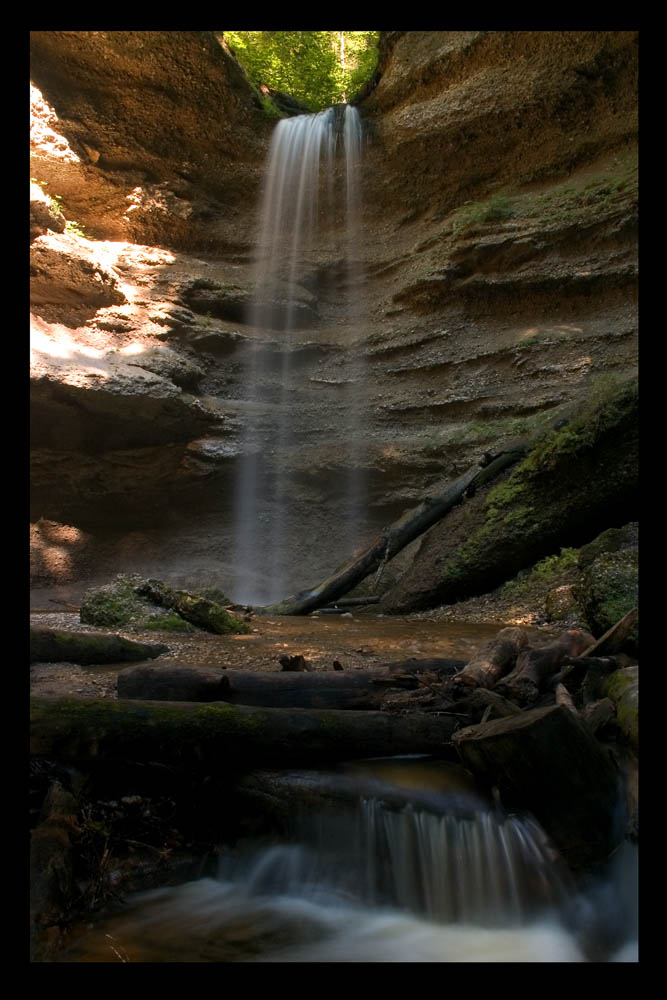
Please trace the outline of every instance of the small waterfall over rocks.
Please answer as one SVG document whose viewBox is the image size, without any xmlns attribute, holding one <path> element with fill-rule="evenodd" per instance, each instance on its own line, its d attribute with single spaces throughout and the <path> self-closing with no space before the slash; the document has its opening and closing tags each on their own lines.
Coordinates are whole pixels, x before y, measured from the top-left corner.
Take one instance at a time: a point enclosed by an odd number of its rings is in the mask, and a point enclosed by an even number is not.
<svg viewBox="0 0 667 1000">
<path fill-rule="evenodd" d="M 285 830 L 262 840 L 242 840 L 219 855 L 217 876 L 134 894 L 115 915 L 95 920 L 63 961 L 202 962 L 637 962 L 636 890 L 636 850 L 617 859 L 617 866 L 582 894 L 541 827 L 529 816 L 510 815 L 468 792 L 440 791 L 334 774 L 285 773 L 273 789 L 281 803 L 288 788 L 305 796 L 289 797 Z"/>
<path fill-rule="evenodd" d="M 294 806 L 284 843 L 250 849 L 239 858 L 222 859 L 219 875 L 221 879 L 242 877 L 249 891 L 256 895 L 297 895 L 372 907 L 397 909 L 442 924 L 461 924 L 482 927 L 519 927 L 546 914 L 552 915 L 568 902 L 573 883 L 569 872 L 541 827 L 529 816 L 508 815 L 469 795 L 433 794 L 401 791 L 374 781 L 358 785 L 359 797 L 355 798 L 353 783 L 323 777 L 321 789 L 332 798 L 330 807 Z"/>
<path fill-rule="evenodd" d="M 289 569 L 299 559 L 294 547 L 295 530 L 301 542 L 315 532 L 307 510 L 294 504 L 292 489 L 296 454 L 313 432 L 309 419 L 309 402 L 313 389 L 304 371 L 303 358 L 318 353 L 317 328 L 321 322 L 316 293 L 334 270 L 336 287 L 328 293 L 336 299 L 335 321 L 353 329 L 361 319 L 360 216 L 360 174 L 362 131 L 359 113 L 350 105 L 338 105 L 320 113 L 285 119 L 276 125 L 270 148 L 262 203 L 254 293 L 245 319 L 254 336 L 245 363 L 245 397 L 243 401 L 243 456 L 240 461 L 235 504 L 235 576 L 230 589 L 238 602 L 260 605 L 285 597 L 302 580 Z M 336 411 L 331 413 L 331 426 L 345 442 L 344 470 L 339 475 L 341 521 L 350 552 L 363 534 L 365 484 L 363 475 L 364 377 L 362 361 L 348 348 L 338 353 L 332 377 L 320 381 L 336 387 Z"/>
</svg>

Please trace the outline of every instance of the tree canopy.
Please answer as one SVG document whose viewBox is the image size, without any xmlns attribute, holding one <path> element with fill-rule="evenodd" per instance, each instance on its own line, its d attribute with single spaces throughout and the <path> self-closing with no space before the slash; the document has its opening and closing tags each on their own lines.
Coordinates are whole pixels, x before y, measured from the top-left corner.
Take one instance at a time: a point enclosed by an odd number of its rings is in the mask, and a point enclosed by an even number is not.
<svg viewBox="0 0 667 1000">
<path fill-rule="evenodd" d="M 223 31 L 224 39 L 245 70 L 251 82 L 258 88 L 265 87 L 286 93 L 315 112 L 352 98 L 372 75 L 377 62 L 378 31 Z"/>
</svg>

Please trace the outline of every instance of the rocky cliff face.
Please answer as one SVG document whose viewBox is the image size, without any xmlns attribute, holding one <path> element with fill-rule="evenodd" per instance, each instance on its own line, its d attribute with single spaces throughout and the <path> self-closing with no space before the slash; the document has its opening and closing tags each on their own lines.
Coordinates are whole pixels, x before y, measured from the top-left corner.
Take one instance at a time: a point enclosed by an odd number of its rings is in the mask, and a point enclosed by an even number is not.
<svg viewBox="0 0 667 1000">
<path fill-rule="evenodd" d="M 379 79 L 359 103 L 366 134 L 358 258 L 352 271 L 342 258 L 342 231 L 332 228 L 326 249 L 312 255 L 300 277 L 303 308 L 314 317 L 295 336 L 289 389 L 303 430 L 283 461 L 290 470 L 295 586 L 306 586 L 335 567 L 349 547 L 336 513 L 353 434 L 360 434 L 373 531 L 504 440 L 557 419 L 572 402 L 594 393 L 601 379 L 625 379 L 636 370 L 636 190 L 637 40 L 635 32 L 393 32 L 383 37 Z M 205 578 L 223 584 L 231 555 L 233 486 L 248 417 L 243 352 L 258 339 L 266 356 L 267 397 L 277 391 L 281 343 L 246 324 L 244 306 L 253 285 L 253 252 L 262 168 L 273 126 L 221 40 L 210 32 L 32 32 L 31 275 L 33 321 L 32 496 L 34 585 L 75 600 L 87 580 L 128 568 L 182 582 Z M 346 424 L 340 371 L 364 373 L 366 424 L 351 430 Z M 272 417 L 270 406 L 260 415 L 270 456 Z M 353 290 L 359 295 L 356 319 L 340 306 Z"/>
</svg>

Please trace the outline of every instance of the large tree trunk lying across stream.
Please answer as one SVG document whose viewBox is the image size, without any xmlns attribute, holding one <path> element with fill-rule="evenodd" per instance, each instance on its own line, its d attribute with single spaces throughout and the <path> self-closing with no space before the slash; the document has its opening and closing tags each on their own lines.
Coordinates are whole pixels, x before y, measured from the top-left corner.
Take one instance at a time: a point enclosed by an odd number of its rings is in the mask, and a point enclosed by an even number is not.
<svg viewBox="0 0 667 1000">
<path fill-rule="evenodd" d="M 604 861 L 623 837 L 624 819 L 621 814 L 621 792 L 618 773 L 608 753 L 566 707 L 556 706 L 529 710 L 509 717 L 465 728 L 455 734 L 453 741 L 465 767 L 488 784 L 498 786 L 504 807 L 529 810 L 547 831 L 572 867 L 579 868 Z"/>
<path fill-rule="evenodd" d="M 118 674 L 118 698 L 130 699 L 209 702 L 223 701 L 228 703 L 278 708 L 351 709 L 364 710 L 379 709 L 389 687 L 418 687 L 418 673 L 428 671 L 446 678 L 462 667 L 464 662 L 455 660 L 412 660 L 372 670 L 301 672 L 256 672 L 193 667 L 174 664 L 160 666 L 148 665 L 127 668 Z"/>
<path fill-rule="evenodd" d="M 415 713 L 403 715 L 370 711 L 338 711 L 247 707 L 217 703 L 201 704 L 180 702 L 106 701 L 99 699 L 64 699 L 32 698 L 31 703 L 30 754 L 63 761 L 100 759 L 148 761 L 194 768 L 211 773 L 236 772 L 259 766 L 313 766 L 347 759 L 413 753 L 425 753 L 451 758 L 454 754 L 450 741 L 458 721 L 452 717 Z"/>
<path fill-rule="evenodd" d="M 501 453 L 485 466 L 475 465 L 447 487 L 441 494 L 427 499 L 418 507 L 405 513 L 383 532 L 381 536 L 359 556 L 354 557 L 331 576 L 316 586 L 272 605 L 254 608 L 260 614 L 303 615 L 332 603 L 348 592 L 443 517 L 469 493 L 497 476 L 510 465 L 515 463 L 526 454 L 528 441 L 517 443 L 512 449 Z"/>
</svg>

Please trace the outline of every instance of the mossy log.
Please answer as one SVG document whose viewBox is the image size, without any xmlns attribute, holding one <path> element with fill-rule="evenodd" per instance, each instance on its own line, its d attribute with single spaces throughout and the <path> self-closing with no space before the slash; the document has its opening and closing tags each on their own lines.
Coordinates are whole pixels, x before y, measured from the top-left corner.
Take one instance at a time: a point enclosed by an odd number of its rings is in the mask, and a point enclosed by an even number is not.
<svg viewBox="0 0 667 1000">
<path fill-rule="evenodd" d="M 213 601 L 201 596 L 178 590 L 174 590 L 160 581 L 152 579 L 144 582 L 134 589 L 137 594 L 160 606 L 172 609 L 185 620 L 206 631 L 218 634 L 237 633 L 250 633 L 250 627 L 244 622 Z"/>
<path fill-rule="evenodd" d="M 98 699 L 63 699 L 35 698 L 31 700 L 30 742 L 31 754 L 62 761 L 117 760 L 150 761 L 218 773 L 241 771 L 258 766 L 312 766 L 346 759 L 412 753 L 426 753 L 451 758 L 454 754 L 450 740 L 458 722 L 452 717 L 424 714 L 396 715 L 381 712 L 264 708 L 216 703 L 202 704 L 181 702 L 109 701 Z"/>
<path fill-rule="evenodd" d="M 498 787 L 504 807 L 529 810 L 542 825 L 573 869 L 584 868 L 604 861 L 619 843 L 623 835 L 622 794 L 618 773 L 609 755 L 580 721 L 565 706 L 531 709 L 510 717 L 465 728 L 454 734 L 453 742 L 465 767 L 490 786 Z"/>
<path fill-rule="evenodd" d="M 522 703 L 530 703 L 535 701 L 550 679 L 556 674 L 567 658 L 575 657 L 586 650 L 595 640 L 590 634 L 582 630 L 572 629 L 563 633 L 551 642 L 540 648 L 528 647 L 518 654 L 515 667 L 497 686 L 498 692 L 509 698 Z"/>
<path fill-rule="evenodd" d="M 604 680 L 602 684 L 602 692 L 613 701 L 616 707 L 616 719 L 619 727 L 629 746 L 637 754 L 639 745 L 638 722 L 638 665 L 617 670 Z"/>
<path fill-rule="evenodd" d="M 417 675 L 428 667 L 417 669 L 413 665 L 421 661 L 411 661 L 404 673 L 383 669 L 365 670 L 304 672 L 256 672 L 193 667 L 171 664 L 163 666 L 148 665 L 127 668 L 118 675 L 118 697 L 128 699 L 211 702 L 222 701 L 232 704 L 284 708 L 344 709 L 371 710 L 380 708 L 388 686 L 399 685 L 398 678 L 408 678 L 417 687 Z M 448 676 L 460 665 L 459 661 L 443 661 L 442 676 Z M 439 661 L 422 661 L 428 665 Z M 405 680 L 401 680 L 400 686 L 405 687 Z"/>
<path fill-rule="evenodd" d="M 30 662 L 69 662 L 83 665 L 134 662 L 155 658 L 168 650 L 168 646 L 157 643 L 144 643 L 126 639 L 119 636 L 100 633 L 73 633 L 47 629 L 30 629 Z"/>
<path fill-rule="evenodd" d="M 478 650 L 455 679 L 456 684 L 473 687 L 491 688 L 514 667 L 517 657 L 527 644 L 528 638 L 524 630 L 517 627 L 509 627 L 501 630 L 495 638 Z"/>
<path fill-rule="evenodd" d="M 424 500 L 418 507 L 407 512 L 384 531 L 360 556 L 356 556 L 334 572 L 331 576 L 315 586 L 274 604 L 253 609 L 259 614 L 304 615 L 333 603 L 374 572 L 442 518 L 455 506 L 483 483 L 490 481 L 510 465 L 516 463 L 526 452 L 527 442 L 519 442 L 513 448 L 494 457 L 492 461 L 482 468 L 478 463 L 449 485 L 442 493 Z"/>
</svg>

